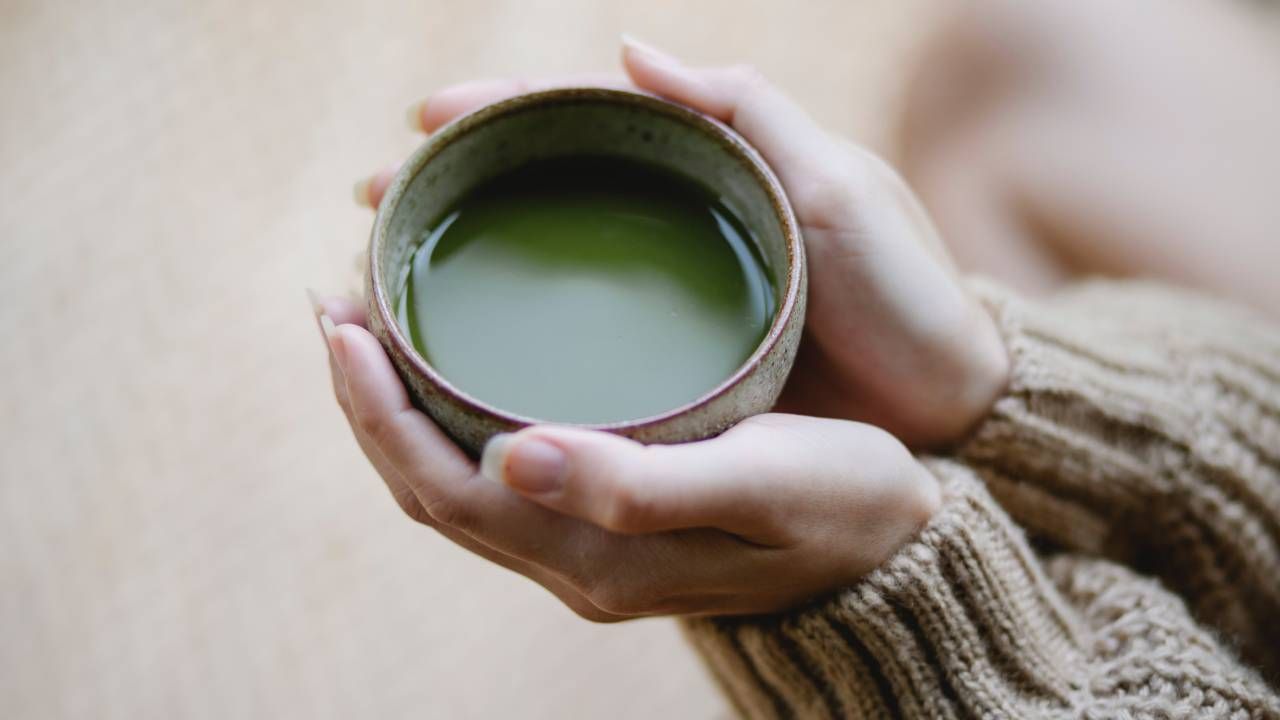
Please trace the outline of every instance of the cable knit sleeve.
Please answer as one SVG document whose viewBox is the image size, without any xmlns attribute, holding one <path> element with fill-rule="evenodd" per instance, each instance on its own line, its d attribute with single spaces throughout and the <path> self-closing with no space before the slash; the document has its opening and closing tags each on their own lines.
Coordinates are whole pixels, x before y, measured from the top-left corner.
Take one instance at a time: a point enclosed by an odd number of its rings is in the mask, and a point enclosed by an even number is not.
<svg viewBox="0 0 1280 720">
<path fill-rule="evenodd" d="M 1030 304 L 987 284 L 976 288 L 1000 324 L 1014 364 L 1011 388 L 958 454 L 977 471 L 1001 505 L 1030 533 L 1058 547 L 1108 558 L 1158 579 L 1186 600 L 1196 618 L 1215 629 L 1248 660 L 1272 676 L 1280 675 L 1280 330 L 1236 308 L 1152 284 L 1088 283 L 1043 304 Z"/>
<path fill-rule="evenodd" d="M 1280 700 L 1251 666 L 1273 675 L 1280 638 L 1280 481 L 1280 334 L 1239 311 L 1150 286 L 1094 283 L 1038 306 L 983 284 L 977 291 L 998 319 L 1014 360 L 1011 389 L 952 458 L 925 460 L 943 485 L 944 507 L 915 540 L 856 585 L 804 608 L 774 617 L 688 619 L 685 631 L 740 714 L 747 717 L 1280 717 Z"/>
</svg>

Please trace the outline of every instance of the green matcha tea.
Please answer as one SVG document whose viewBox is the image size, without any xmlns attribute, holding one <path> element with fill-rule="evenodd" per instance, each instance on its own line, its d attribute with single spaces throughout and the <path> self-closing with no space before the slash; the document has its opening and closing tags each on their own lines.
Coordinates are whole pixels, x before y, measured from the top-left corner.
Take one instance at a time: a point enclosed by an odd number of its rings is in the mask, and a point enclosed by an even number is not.
<svg viewBox="0 0 1280 720">
<path fill-rule="evenodd" d="M 475 189 L 425 233 L 413 256 L 399 304 L 399 320 L 417 349 L 450 383 L 476 399 L 510 412 L 552 422 L 603 423 L 636 419 L 670 410 L 698 397 L 727 379 L 756 349 L 772 322 L 776 305 L 771 283 L 755 244 L 739 219 L 704 186 L 664 169 L 614 158 L 575 157 L 535 162 Z"/>
</svg>

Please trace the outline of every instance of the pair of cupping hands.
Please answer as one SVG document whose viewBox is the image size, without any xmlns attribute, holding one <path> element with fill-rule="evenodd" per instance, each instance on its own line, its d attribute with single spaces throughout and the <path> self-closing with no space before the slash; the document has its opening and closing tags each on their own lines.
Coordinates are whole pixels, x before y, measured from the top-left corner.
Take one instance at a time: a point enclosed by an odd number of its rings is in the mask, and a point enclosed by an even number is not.
<svg viewBox="0 0 1280 720">
<path fill-rule="evenodd" d="M 469 110 L 523 92 L 556 86 L 587 85 L 639 89 L 694 108 L 729 124 L 761 153 L 782 180 L 801 226 L 809 259 L 810 283 L 805 339 L 777 412 L 753 417 L 715 438 L 690 444 L 646 446 L 614 435 L 558 426 L 535 426 L 492 440 L 477 465 L 413 405 L 383 349 L 366 328 L 363 305 L 336 296 L 316 299 L 316 310 L 329 352 L 334 392 L 358 442 L 405 513 L 465 548 L 540 583 L 581 616 L 599 622 L 662 614 L 740 614 L 778 611 L 847 585 L 884 562 L 931 518 L 941 505 L 939 484 L 911 453 L 955 442 L 985 414 L 1007 383 L 1009 358 L 992 319 L 963 286 L 925 210 L 899 175 L 878 157 L 824 131 L 801 108 L 748 67 L 696 68 L 635 40 L 623 39 L 624 76 L 587 76 L 538 81 L 480 81 L 446 88 L 411 109 L 411 123 L 429 133 Z M 375 208 L 395 171 L 382 171 L 359 185 L 358 198 Z"/>
</svg>

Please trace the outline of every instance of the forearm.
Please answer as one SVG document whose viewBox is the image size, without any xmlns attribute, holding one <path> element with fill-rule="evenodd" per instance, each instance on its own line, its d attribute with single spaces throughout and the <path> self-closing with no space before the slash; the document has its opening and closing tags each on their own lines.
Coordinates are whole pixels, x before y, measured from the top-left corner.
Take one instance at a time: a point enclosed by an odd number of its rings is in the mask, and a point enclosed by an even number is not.
<svg viewBox="0 0 1280 720">
<path fill-rule="evenodd" d="M 994 496 L 1018 523 L 1055 546 L 1110 558 L 1157 577 L 1187 600 L 1195 617 L 1233 638 L 1246 658 L 1270 672 L 1280 668 L 1280 630 L 1272 621 L 1280 611 L 1280 333 L 1235 309 L 1154 286 L 1100 283 L 1081 287 L 1048 303 L 1033 305 L 985 285 L 978 290 L 998 319 L 1012 356 L 1011 389 L 958 453 L 985 480 Z"/>
<path fill-rule="evenodd" d="M 918 538 L 852 588 L 783 616 L 685 620 L 686 632 L 742 716 L 753 718 L 796 717 L 1078 717 L 1087 711 L 1114 717 L 1144 709 L 1179 708 L 1200 716 L 1225 717 L 1239 710 L 1250 716 L 1280 715 L 1276 696 L 1193 622 L 1178 598 L 1114 563 L 1063 556 L 1044 563 L 972 473 L 952 462 L 931 462 L 944 488 L 944 507 Z"/>
</svg>

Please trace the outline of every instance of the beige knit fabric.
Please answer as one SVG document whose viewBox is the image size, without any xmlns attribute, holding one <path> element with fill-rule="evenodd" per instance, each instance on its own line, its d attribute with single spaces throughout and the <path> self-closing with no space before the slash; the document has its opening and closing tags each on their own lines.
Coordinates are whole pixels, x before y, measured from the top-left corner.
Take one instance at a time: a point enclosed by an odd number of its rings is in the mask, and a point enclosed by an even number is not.
<svg viewBox="0 0 1280 720">
<path fill-rule="evenodd" d="M 944 487 L 944 507 L 915 540 L 857 585 L 805 608 L 781 616 L 690 620 L 686 632 L 741 715 L 752 718 L 897 717 L 1280 718 L 1280 701 L 1273 686 L 1280 675 L 1280 331 L 1238 309 L 1151 285 L 1092 282 L 1040 304 L 1025 302 L 983 283 L 975 287 L 1001 325 L 1015 365 L 1010 389 L 976 431 L 949 459 L 926 459 Z"/>
</svg>

